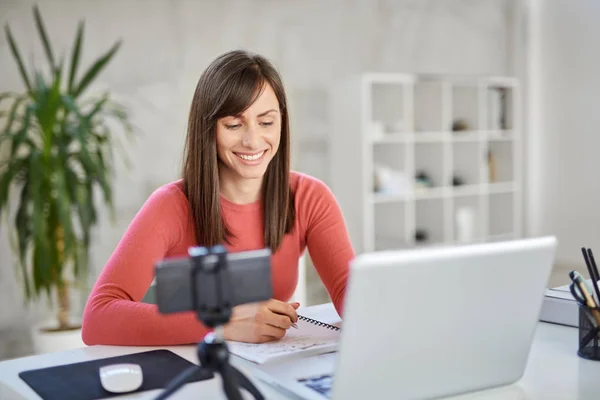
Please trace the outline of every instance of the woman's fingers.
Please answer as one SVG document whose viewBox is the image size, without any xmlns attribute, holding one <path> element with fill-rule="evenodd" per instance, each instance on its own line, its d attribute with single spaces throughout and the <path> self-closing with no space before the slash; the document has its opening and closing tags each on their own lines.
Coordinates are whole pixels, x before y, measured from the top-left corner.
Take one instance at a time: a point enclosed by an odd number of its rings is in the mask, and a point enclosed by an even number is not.
<svg viewBox="0 0 600 400">
<path fill-rule="evenodd" d="M 263 308 L 256 316 L 256 321 L 260 324 L 265 324 L 269 325 L 283 329 L 287 329 L 291 326 L 292 322 L 289 316 L 277 313 L 267 308 Z"/>
<path fill-rule="evenodd" d="M 261 338 L 270 338 L 270 340 L 279 339 L 280 339 L 285 336 L 286 330 L 278 327 L 273 326 L 273 325 L 266 324 L 261 326 Z"/>
<path fill-rule="evenodd" d="M 267 323 L 273 326 L 281 328 L 286 330 L 290 328 L 292 324 L 291 318 L 287 317 L 289 316 L 272 313 Z"/>
<path fill-rule="evenodd" d="M 292 307 L 289 303 L 283 302 L 276 300 L 271 300 L 266 303 L 268 309 L 274 313 L 287 316 L 291 322 L 297 322 L 298 318 L 298 315 L 294 307 Z"/>
<path fill-rule="evenodd" d="M 254 343 L 263 343 L 278 340 L 284 337 L 288 329 L 290 329 L 292 324 L 298 321 L 298 315 L 296 310 L 299 306 L 298 302 L 288 303 L 273 299 L 264 302 L 240 305 L 233 308 L 232 318 L 225 328 L 225 333 L 226 339 Z"/>
</svg>

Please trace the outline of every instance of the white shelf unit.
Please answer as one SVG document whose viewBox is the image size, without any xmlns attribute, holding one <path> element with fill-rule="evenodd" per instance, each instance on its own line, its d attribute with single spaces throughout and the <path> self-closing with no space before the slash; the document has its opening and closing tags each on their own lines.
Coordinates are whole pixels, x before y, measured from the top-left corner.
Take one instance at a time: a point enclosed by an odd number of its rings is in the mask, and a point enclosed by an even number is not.
<svg viewBox="0 0 600 400">
<path fill-rule="evenodd" d="M 512 239 L 521 237 L 521 135 L 519 82 L 511 77 L 463 77 L 431 75 L 368 73 L 341 83 L 334 92 L 332 104 L 332 131 L 330 146 L 332 188 L 342 208 L 353 244 L 358 252 Z"/>
</svg>

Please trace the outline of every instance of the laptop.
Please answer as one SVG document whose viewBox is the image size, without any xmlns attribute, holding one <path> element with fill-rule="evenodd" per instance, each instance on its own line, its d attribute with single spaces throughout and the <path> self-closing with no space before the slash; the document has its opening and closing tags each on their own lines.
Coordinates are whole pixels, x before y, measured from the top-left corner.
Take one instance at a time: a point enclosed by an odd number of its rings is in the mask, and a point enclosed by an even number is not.
<svg viewBox="0 0 600 400">
<path fill-rule="evenodd" d="M 524 372 L 554 259 L 557 242 L 554 236 L 510 241 L 399 251 L 383 251 L 359 255 L 352 262 L 341 327 L 339 352 L 303 358 L 299 360 L 254 366 L 255 376 L 295 398 L 313 400 L 370 399 L 374 398 L 423 399 L 444 397 L 509 385 L 520 379 Z"/>
</svg>

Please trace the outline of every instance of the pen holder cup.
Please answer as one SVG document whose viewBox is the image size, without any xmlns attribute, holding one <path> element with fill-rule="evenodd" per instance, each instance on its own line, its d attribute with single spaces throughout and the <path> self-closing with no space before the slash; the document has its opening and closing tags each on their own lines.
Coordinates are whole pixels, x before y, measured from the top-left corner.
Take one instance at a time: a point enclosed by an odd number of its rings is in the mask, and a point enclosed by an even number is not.
<svg viewBox="0 0 600 400">
<path fill-rule="evenodd" d="M 579 305 L 579 344 L 577 353 L 580 357 L 591 360 L 600 361 L 600 329 L 594 314 L 600 315 L 600 311 L 598 308 L 592 309 L 588 307 Z"/>
</svg>

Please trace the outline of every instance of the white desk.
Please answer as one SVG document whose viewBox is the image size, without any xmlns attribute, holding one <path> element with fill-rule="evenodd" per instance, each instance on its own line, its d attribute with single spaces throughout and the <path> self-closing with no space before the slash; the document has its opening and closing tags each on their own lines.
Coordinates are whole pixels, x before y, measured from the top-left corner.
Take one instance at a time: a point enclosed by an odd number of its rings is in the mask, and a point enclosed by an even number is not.
<svg viewBox="0 0 600 400">
<path fill-rule="evenodd" d="M 525 373 L 522 379 L 514 385 L 451 398 L 454 400 L 501 400 L 537 400 L 600 399 L 600 362 L 584 360 L 576 355 L 577 343 L 577 329 L 544 323 L 539 323 Z M 71 363 L 155 349 L 157 347 L 136 347 L 93 346 L 80 349 L 23 358 L 0 362 L 0 399 L 5 400 L 40 399 L 18 376 L 19 372 L 26 370 Z M 222 393 L 220 377 L 207 381 L 188 384 L 173 395 L 171 399 L 226 399 Z M 267 399 L 288 399 L 283 394 L 253 378 L 251 364 L 233 357 L 231 362 L 251 378 Z M 331 303 L 307 308 L 302 311 L 304 315 L 330 323 L 339 322 L 339 318 Z M 165 348 L 197 364 L 195 346 L 177 346 Z M 160 392 L 156 390 L 117 398 L 140 399 L 152 399 Z"/>
</svg>

